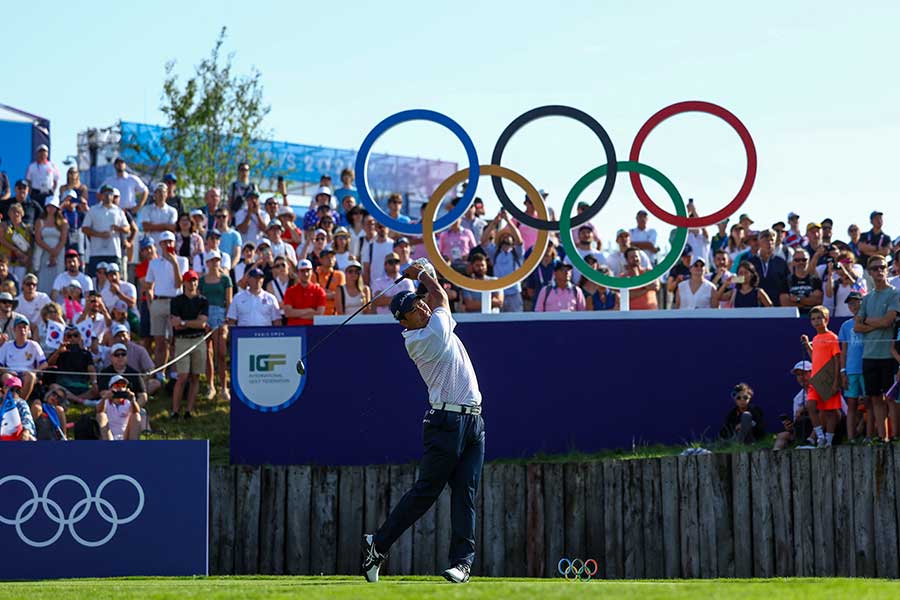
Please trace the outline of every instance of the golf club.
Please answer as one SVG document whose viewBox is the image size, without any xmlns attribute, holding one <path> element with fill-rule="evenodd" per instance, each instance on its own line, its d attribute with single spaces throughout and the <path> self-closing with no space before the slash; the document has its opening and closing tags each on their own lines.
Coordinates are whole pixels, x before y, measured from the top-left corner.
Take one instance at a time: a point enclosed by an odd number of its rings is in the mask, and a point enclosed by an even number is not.
<svg viewBox="0 0 900 600">
<path fill-rule="evenodd" d="M 296 363 L 296 370 L 300 375 L 304 375 L 306 371 L 304 362 L 312 352 L 333 335 L 357 315 L 368 307 L 379 298 L 387 293 L 403 281 L 404 277 L 400 277 L 390 286 L 376 295 L 368 302 L 361 306 L 334 329 L 322 338 L 299 359 Z"/>
</svg>

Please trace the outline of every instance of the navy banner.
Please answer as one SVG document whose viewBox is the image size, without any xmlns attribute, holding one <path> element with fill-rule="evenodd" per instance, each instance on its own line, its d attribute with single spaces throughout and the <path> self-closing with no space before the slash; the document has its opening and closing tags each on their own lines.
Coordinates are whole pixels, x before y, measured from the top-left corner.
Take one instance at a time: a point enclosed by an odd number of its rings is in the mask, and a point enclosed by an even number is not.
<svg viewBox="0 0 900 600">
<path fill-rule="evenodd" d="M 4 443 L 0 448 L 0 545 L 4 550 L 4 558 L 0 563 L 0 580 L 128 576 L 177 576 L 206 575 L 208 571 L 208 441 L 79 442 Z"/>
</svg>

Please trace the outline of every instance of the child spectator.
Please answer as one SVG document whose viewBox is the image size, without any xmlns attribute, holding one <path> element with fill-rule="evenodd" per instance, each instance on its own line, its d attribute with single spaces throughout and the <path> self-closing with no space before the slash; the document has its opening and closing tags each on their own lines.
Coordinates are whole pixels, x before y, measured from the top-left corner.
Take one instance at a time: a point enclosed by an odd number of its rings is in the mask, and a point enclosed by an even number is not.
<svg viewBox="0 0 900 600">
<path fill-rule="evenodd" d="M 790 372 L 795 378 L 800 387 L 792 402 L 792 415 L 781 415 L 780 419 L 786 431 L 777 434 L 773 450 L 782 450 L 795 440 L 802 439 L 812 433 L 811 425 L 806 407 L 807 393 L 812 365 L 810 361 L 800 361 L 793 366 Z M 814 440 L 808 440 L 814 444 Z"/>
<path fill-rule="evenodd" d="M 874 431 L 874 423 L 871 407 L 866 394 L 862 368 L 863 352 L 863 335 L 854 330 L 855 319 L 851 318 L 844 322 L 839 329 L 838 337 L 841 347 L 841 379 L 845 400 L 848 406 L 847 419 L 847 434 L 851 443 L 855 440 L 860 422 L 860 404 L 864 404 L 866 416 L 866 435 L 871 436 Z M 848 294 L 845 303 L 850 314 L 854 317 L 859 312 L 862 296 L 859 292 L 853 291 Z"/>
<path fill-rule="evenodd" d="M 735 441 L 746 444 L 751 444 L 761 439 L 765 434 L 763 419 L 763 411 L 757 406 L 750 404 L 753 396 L 753 389 L 747 383 L 739 383 L 732 388 L 731 396 L 736 405 L 726 415 L 724 424 L 719 434 L 720 439 Z"/>
<path fill-rule="evenodd" d="M 840 417 L 841 402 L 840 387 L 840 351 L 839 337 L 828 329 L 830 312 L 822 305 L 813 307 L 810 311 L 810 320 L 817 333 L 811 342 L 806 335 L 801 336 L 801 342 L 812 360 L 812 374 L 808 395 L 807 406 L 817 439 L 817 447 L 831 447 L 834 436 Z"/>
</svg>

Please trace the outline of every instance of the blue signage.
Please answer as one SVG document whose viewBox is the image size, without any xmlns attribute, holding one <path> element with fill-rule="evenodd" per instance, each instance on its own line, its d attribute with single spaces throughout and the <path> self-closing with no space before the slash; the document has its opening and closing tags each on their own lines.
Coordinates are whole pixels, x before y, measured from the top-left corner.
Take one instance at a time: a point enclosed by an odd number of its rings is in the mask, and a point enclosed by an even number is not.
<svg viewBox="0 0 900 600">
<path fill-rule="evenodd" d="M 245 405 L 254 410 L 264 412 L 276 412 L 291 406 L 302 394 L 307 378 L 297 372 L 296 363 L 305 353 L 306 327 L 232 327 L 231 332 L 231 366 L 233 393 Z"/>
<path fill-rule="evenodd" d="M 3 443 L 0 471 L 0 543 L 5 558 L 0 562 L 0 580 L 85 577 L 206 575 L 208 571 L 208 441 L 73 442 Z"/>
</svg>

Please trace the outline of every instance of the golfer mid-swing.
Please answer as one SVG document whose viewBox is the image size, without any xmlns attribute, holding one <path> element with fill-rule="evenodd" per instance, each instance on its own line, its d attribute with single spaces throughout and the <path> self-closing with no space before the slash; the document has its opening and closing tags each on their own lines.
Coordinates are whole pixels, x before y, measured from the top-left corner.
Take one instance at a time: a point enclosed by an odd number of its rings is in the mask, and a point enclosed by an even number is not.
<svg viewBox="0 0 900 600">
<path fill-rule="evenodd" d="M 421 461 L 419 477 L 415 484 L 396 504 L 385 522 L 376 533 L 364 535 L 363 570 L 367 582 L 378 582 L 379 569 L 391 545 L 432 506 L 447 483 L 451 486 L 451 523 L 452 535 L 449 554 L 450 567 L 441 574 L 452 583 L 466 583 L 475 554 L 475 500 L 484 458 L 484 425 L 481 415 L 481 395 L 474 370 L 465 348 L 454 332 L 456 323 L 451 315 L 447 295 L 435 278 L 430 264 L 413 264 L 404 271 L 403 276 L 420 282 L 428 293 L 424 298 L 406 290 L 392 297 L 390 311 L 405 329 L 402 333 L 406 349 L 428 387 L 430 410 L 425 413 L 423 431 L 424 453 Z"/>
</svg>

